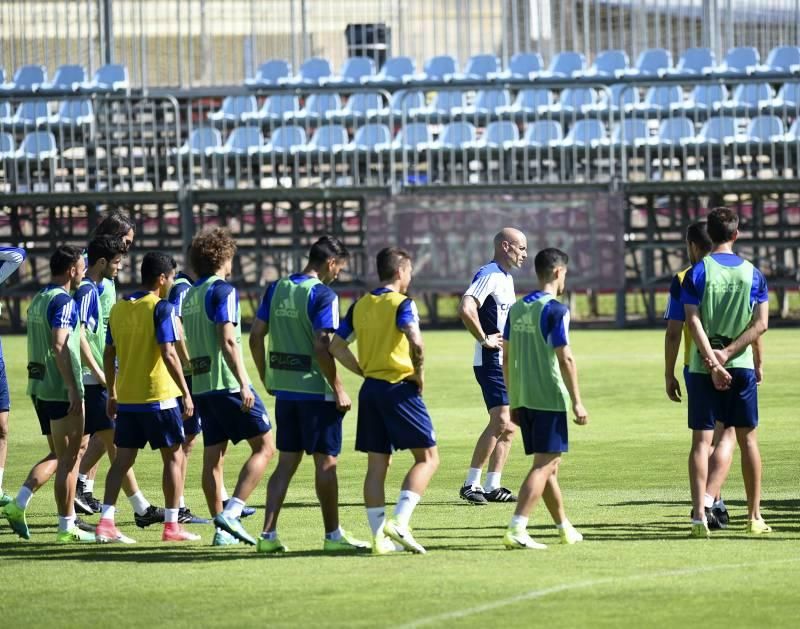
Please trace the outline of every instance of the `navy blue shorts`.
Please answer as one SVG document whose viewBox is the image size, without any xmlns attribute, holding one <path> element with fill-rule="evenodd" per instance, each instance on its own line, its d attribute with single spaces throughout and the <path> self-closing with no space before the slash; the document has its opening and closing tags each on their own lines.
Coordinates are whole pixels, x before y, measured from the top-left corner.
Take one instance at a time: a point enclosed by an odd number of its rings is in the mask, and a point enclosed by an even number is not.
<svg viewBox="0 0 800 629">
<path fill-rule="evenodd" d="M 143 449 L 148 442 L 153 450 L 163 448 L 168 448 L 184 443 L 183 421 L 179 410 L 177 406 L 168 409 L 135 411 L 131 410 L 118 410 L 117 414 L 114 441 L 115 445 L 120 448 Z"/>
<path fill-rule="evenodd" d="M 567 413 L 563 411 L 553 411 L 535 410 L 521 407 L 516 410 L 522 435 L 525 452 L 528 456 L 535 453 L 562 453 L 568 451 L 568 430 Z"/>
<path fill-rule="evenodd" d="M 277 399 L 275 407 L 276 437 L 276 448 L 282 452 L 299 452 L 304 451 L 308 454 L 318 453 L 338 457 L 342 446 L 342 422 L 345 415 L 338 411 L 334 402 L 321 400 L 293 400 Z"/>
<path fill-rule="evenodd" d="M 194 412 L 190 418 L 184 420 L 184 431 L 187 436 L 196 435 L 202 433 L 202 424 L 200 415 L 197 409 L 197 405 L 195 404 Z M 178 400 L 179 408 L 182 414 L 184 409 L 183 404 L 183 397 L 179 397 Z M 186 381 L 189 389 L 191 392 L 191 376 L 187 375 L 184 375 Z"/>
<path fill-rule="evenodd" d="M 84 385 L 84 396 L 85 418 L 84 434 L 91 435 L 99 431 L 106 430 L 113 430 L 115 426 L 115 422 L 107 416 L 107 404 L 108 396 L 106 388 L 99 385 Z"/>
<path fill-rule="evenodd" d="M 2 354 L 0 352 L 0 413 L 10 411 L 10 396 L 5 364 Z"/>
<path fill-rule="evenodd" d="M 428 448 L 436 445 L 435 434 L 429 414 L 415 383 L 402 381 L 394 384 L 379 379 L 365 378 L 359 393 L 359 402 L 356 441 L 355 449 L 359 451 L 391 454 L 394 450 Z"/>
<path fill-rule="evenodd" d="M 203 433 L 204 447 L 211 446 L 230 441 L 235 444 L 243 440 L 247 440 L 267 432 L 271 429 L 266 409 L 258 395 L 253 390 L 255 401 L 253 408 L 248 412 L 242 412 L 241 407 L 241 398 L 239 393 L 231 393 L 227 391 L 218 391 L 201 394 L 193 397 L 196 408 L 203 419 Z"/>
<path fill-rule="evenodd" d="M 34 406 L 40 426 L 41 434 L 46 436 L 51 434 L 51 429 L 50 422 L 65 418 L 68 414 L 69 402 L 57 401 L 45 401 L 32 396 L 32 402 Z"/>
<path fill-rule="evenodd" d="M 475 377 L 481 388 L 487 410 L 500 406 L 507 406 L 509 403 L 501 365 L 495 363 L 491 363 L 487 365 L 473 367 Z"/>
<path fill-rule="evenodd" d="M 715 421 L 721 421 L 727 427 L 756 427 L 758 423 L 758 409 L 756 375 L 753 369 L 733 368 L 728 370 L 732 377 L 731 387 L 725 391 L 719 391 L 714 387 L 711 376 L 707 374 L 691 373 L 687 374 L 688 418 L 688 427 L 693 430 L 714 430 Z"/>
</svg>

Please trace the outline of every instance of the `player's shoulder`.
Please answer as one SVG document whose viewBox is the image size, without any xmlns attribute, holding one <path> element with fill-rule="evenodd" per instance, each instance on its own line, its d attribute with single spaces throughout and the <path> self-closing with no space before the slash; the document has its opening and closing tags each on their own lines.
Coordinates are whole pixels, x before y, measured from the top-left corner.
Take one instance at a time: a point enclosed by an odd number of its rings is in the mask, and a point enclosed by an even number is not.
<svg viewBox="0 0 800 629">
<path fill-rule="evenodd" d="M 213 282 L 210 291 L 218 299 L 227 298 L 231 294 L 236 292 L 236 288 L 232 284 L 225 280 L 220 278 Z"/>
<path fill-rule="evenodd" d="M 569 315 L 569 309 L 568 305 L 555 298 L 549 301 L 545 306 L 545 307 L 550 315 L 557 318 L 562 318 Z"/>
<path fill-rule="evenodd" d="M 694 265 L 689 265 L 676 273 L 673 277 L 673 282 L 677 281 L 678 284 L 682 283 L 686 275 L 690 272 Z"/>
<path fill-rule="evenodd" d="M 508 275 L 496 261 L 493 260 L 488 263 L 480 267 L 475 274 L 472 280 L 473 283 L 484 278 L 493 276 L 499 276 L 504 277 Z M 492 277 L 493 280 L 497 278 Z"/>
<path fill-rule="evenodd" d="M 315 300 L 317 300 L 329 302 L 337 299 L 337 294 L 331 287 L 321 282 L 314 285 L 311 290 L 311 294 Z"/>
<path fill-rule="evenodd" d="M 88 295 L 98 294 L 98 289 L 96 284 L 92 280 L 85 279 L 79 286 L 76 290 L 73 297 L 77 300 L 81 300 Z"/>
</svg>

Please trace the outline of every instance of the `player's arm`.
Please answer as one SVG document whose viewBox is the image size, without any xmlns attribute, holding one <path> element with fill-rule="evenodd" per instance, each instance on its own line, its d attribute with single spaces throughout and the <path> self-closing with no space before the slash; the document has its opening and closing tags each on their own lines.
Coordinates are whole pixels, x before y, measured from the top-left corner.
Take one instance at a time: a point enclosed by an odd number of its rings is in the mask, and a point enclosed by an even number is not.
<svg viewBox="0 0 800 629">
<path fill-rule="evenodd" d="M 176 326 L 178 330 L 180 339 L 175 343 L 175 348 L 182 366 L 188 369 L 191 364 L 191 360 L 186 343 L 182 321 L 180 317 L 176 317 Z"/>
<path fill-rule="evenodd" d="M 675 367 L 679 353 L 683 326 L 683 322 L 669 319 L 667 323 L 665 334 L 664 348 L 665 358 L 665 386 L 667 395 L 670 400 L 677 402 L 681 402 L 681 392 L 680 385 L 674 373 Z"/>
<path fill-rule="evenodd" d="M 754 368 L 756 376 L 756 380 L 757 384 L 761 384 L 763 381 L 763 335 L 758 337 L 752 345 L 753 349 L 754 364 Z"/>
<path fill-rule="evenodd" d="M 484 284 L 488 285 L 489 280 L 489 276 L 485 276 L 472 284 L 459 303 L 458 312 L 460 318 L 466 328 L 481 345 L 489 349 L 499 349 L 502 345 L 502 335 L 499 333 L 490 335 L 486 335 L 481 325 L 478 313 L 478 309 L 481 303 L 480 298 L 484 292 L 481 288 Z M 471 294 L 474 289 L 477 294 Z"/>
<path fill-rule="evenodd" d="M 247 411 L 251 410 L 255 402 L 255 398 L 250 388 L 250 381 L 244 366 L 239 346 L 236 340 L 235 325 L 231 322 L 225 322 L 227 323 L 217 324 L 217 335 L 219 344 L 223 358 L 239 384 L 243 410 Z"/>
<path fill-rule="evenodd" d="M 266 358 L 265 341 L 266 337 L 269 332 L 269 324 L 256 316 L 253 322 L 250 332 L 249 341 L 249 348 L 259 376 L 263 381 L 266 373 Z"/>
<path fill-rule="evenodd" d="M 754 344 L 768 329 L 769 307 L 767 301 L 755 304 L 751 325 L 738 337 L 722 350 L 715 350 L 715 354 L 718 360 L 724 365 L 732 357 L 736 356 L 749 346 Z"/>
<path fill-rule="evenodd" d="M 179 388 L 183 398 L 183 418 L 190 418 L 194 412 L 193 402 L 190 390 L 183 373 L 182 363 L 177 348 L 177 343 L 172 342 L 170 343 L 160 343 L 159 346 L 161 356 L 172 379 Z"/>
<path fill-rule="evenodd" d="M 405 325 L 402 329 L 402 331 L 408 340 L 410 349 L 410 357 L 414 370 L 414 374 L 411 379 L 417 383 L 420 395 L 422 395 L 424 384 L 424 345 L 418 321 L 414 321 Z"/>
<path fill-rule="evenodd" d="M 111 418 L 115 418 L 117 411 L 116 370 L 116 363 L 117 353 L 111 337 L 109 327 L 108 331 L 106 345 L 104 350 L 103 361 L 105 379 L 108 396 L 107 407 L 107 415 Z"/>
<path fill-rule="evenodd" d="M 509 321 L 507 320 L 504 332 L 502 365 L 503 376 L 506 388 L 510 399 L 511 391 L 511 385 L 509 360 L 510 350 L 510 343 L 509 336 L 510 330 Z M 518 409 L 514 408 L 510 408 L 510 418 L 513 423 L 519 425 L 518 416 Z"/>
<path fill-rule="evenodd" d="M 0 284 L 4 283 L 21 265 L 26 258 L 26 253 L 24 249 L 16 247 L 5 247 L 0 247 Z"/>
<path fill-rule="evenodd" d="M 106 381 L 103 370 L 97 362 L 94 357 L 86 335 L 86 326 L 81 323 L 80 330 L 80 351 L 81 361 L 84 366 L 88 367 L 97 380 L 99 384 L 105 387 L 106 385 Z"/>
<path fill-rule="evenodd" d="M 313 347 L 316 358 L 324 377 L 333 390 L 334 395 L 337 408 L 340 412 L 347 412 L 352 407 L 352 401 L 345 390 L 338 373 L 335 361 L 333 356 L 330 352 L 331 338 L 331 332 L 324 330 L 317 330 L 314 332 Z"/>
<path fill-rule="evenodd" d="M 86 334 L 91 320 L 96 321 L 99 316 L 97 297 L 96 293 L 90 289 L 86 285 L 82 285 L 77 291 L 74 297 L 78 310 L 79 329 L 80 339 L 80 351 L 81 363 L 90 370 L 101 386 L 105 386 L 105 379 L 102 367 L 97 362 L 94 356 Z"/>
<path fill-rule="evenodd" d="M 69 334 L 78 332 L 65 327 L 52 328 L 51 336 L 52 348 L 54 355 L 57 368 L 61 375 L 62 379 L 68 390 L 69 402 L 68 414 L 71 415 L 82 412 L 82 400 L 73 370 L 72 359 L 68 345 Z"/>
<path fill-rule="evenodd" d="M 716 388 L 722 390 L 728 389 L 732 380 L 730 375 L 717 358 L 711 346 L 702 324 L 699 313 L 699 309 L 697 305 L 691 304 L 685 304 L 685 310 L 688 326 L 694 342 L 704 361 L 711 373 L 712 379 Z"/>
<path fill-rule="evenodd" d="M 357 375 L 363 377 L 363 372 L 356 357 L 351 351 L 349 346 L 356 337 L 353 321 L 353 315 L 355 304 L 352 304 L 344 318 L 341 321 L 330 343 L 329 350 L 332 356 L 347 369 Z"/>
<path fill-rule="evenodd" d="M 582 403 L 578 381 L 578 374 L 576 362 L 569 345 L 564 345 L 555 349 L 560 371 L 571 400 L 573 412 L 575 415 L 575 423 L 583 425 L 588 423 L 588 415 L 586 410 Z"/>
</svg>

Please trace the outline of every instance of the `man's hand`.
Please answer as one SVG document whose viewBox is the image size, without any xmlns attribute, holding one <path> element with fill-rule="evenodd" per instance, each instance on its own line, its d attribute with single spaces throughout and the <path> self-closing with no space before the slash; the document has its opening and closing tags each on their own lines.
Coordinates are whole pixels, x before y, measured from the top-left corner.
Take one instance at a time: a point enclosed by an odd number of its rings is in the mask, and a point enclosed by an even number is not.
<svg viewBox="0 0 800 629">
<path fill-rule="evenodd" d="M 116 398 L 109 397 L 107 401 L 106 410 L 107 416 L 111 419 L 116 419 L 118 407 L 118 403 Z"/>
<path fill-rule="evenodd" d="M 722 391 L 728 390 L 732 381 L 732 377 L 728 371 L 721 365 L 715 365 L 711 372 L 712 381 L 716 389 Z"/>
<path fill-rule="evenodd" d="M 347 393 L 343 388 L 341 388 L 334 391 L 335 402 L 337 410 L 342 413 L 347 413 L 352 407 L 352 403 L 351 399 Z"/>
<path fill-rule="evenodd" d="M 763 365 L 760 365 L 760 364 L 755 366 L 755 371 L 756 383 L 757 385 L 761 385 L 763 381 Z"/>
<path fill-rule="evenodd" d="M 77 387 L 70 387 L 68 393 L 69 405 L 67 413 L 69 415 L 79 415 L 83 416 L 84 412 L 83 407 L 83 399 L 78 390 Z"/>
<path fill-rule="evenodd" d="M 244 412 L 249 412 L 253 408 L 255 401 L 255 397 L 249 385 L 246 385 L 240 389 L 240 396 L 242 401 L 241 410 Z"/>
<path fill-rule="evenodd" d="M 580 403 L 573 403 L 572 409 L 575 416 L 574 423 L 581 425 L 586 425 L 588 422 L 588 414 L 584 406 Z"/>
<path fill-rule="evenodd" d="M 719 364 L 724 367 L 730 359 L 730 356 L 727 349 L 713 349 L 714 355 Z"/>
<path fill-rule="evenodd" d="M 675 402 L 680 403 L 682 394 L 679 382 L 674 375 L 667 375 L 665 378 L 665 383 L 666 393 L 669 399 Z"/>
<path fill-rule="evenodd" d="M 182 415 L 184 420 L 190 419 L 194 413 L 194 406 L 192 397 L 189 395 L 183 397 L 183 411 Z"/>
<path fill-rule="evenodd" d="M 501 332 L 495 334 L 487 335 L 484 340 L 481 344 L 484 348 L 492 350 L 499 350 L 502 348 L 503 340 Z"/>
<path fill-rule="evenodd" d="M 414 374 L 408 377 L 407 381 L 415 383 L 417 386 L 419 395 L 422 396 L 424 387 L 424 377 L 422 373 L 418 374 Z"/>
</svg>

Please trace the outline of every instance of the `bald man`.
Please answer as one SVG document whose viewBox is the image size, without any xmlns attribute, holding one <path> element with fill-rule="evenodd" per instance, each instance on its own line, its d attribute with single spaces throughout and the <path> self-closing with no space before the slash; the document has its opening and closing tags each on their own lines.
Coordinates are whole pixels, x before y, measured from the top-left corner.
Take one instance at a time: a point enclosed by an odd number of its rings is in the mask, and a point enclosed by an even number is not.
<svg viewBox="0 0 800 629">
<path fill-rule="evenodd" d="M 484 505 L 490 502 L 515 502 L 516 498 L 511 491 L 501 485 L 501 476 L 516 428 L 511 419 L 507 393 L 502 370 L 502 333 L 509 310 L 516 299 L 511 269 L 520 268 L 527 257 L 527 241 L 525 235 L 517 229 L 506 227 L 494 236 L 494 259 L 479 269 L 460 302 L 459 315 L 465 326 L 476 340 L 473 365 L 476 379 L 480 386 L 489 416 L 489 423 L 481 434 L 475 447 L 467 477 L 459 493 L 461 498 L 472 504 Z M 488 463 L 488 471 L 485 484 L 481 485 L 482 468 Z"/>
</svg>

